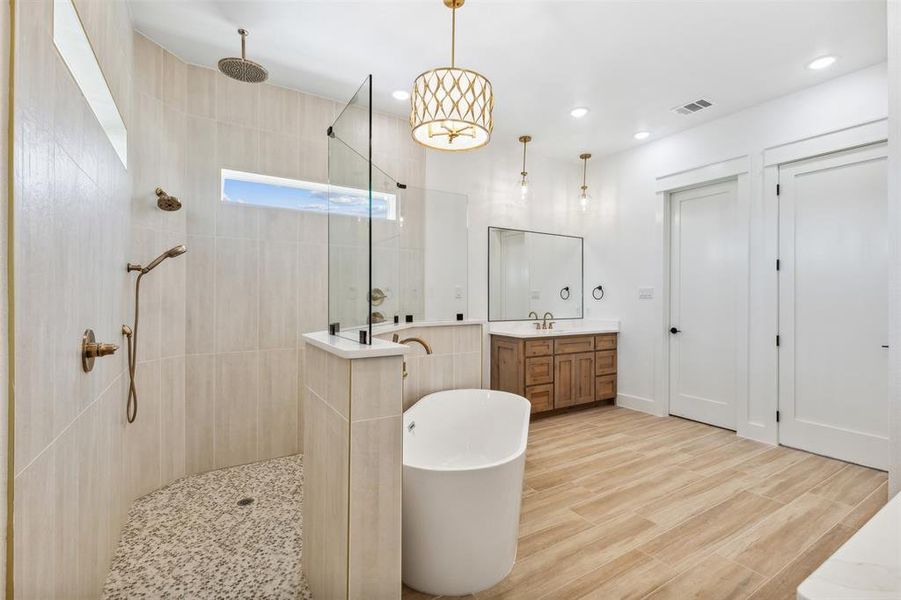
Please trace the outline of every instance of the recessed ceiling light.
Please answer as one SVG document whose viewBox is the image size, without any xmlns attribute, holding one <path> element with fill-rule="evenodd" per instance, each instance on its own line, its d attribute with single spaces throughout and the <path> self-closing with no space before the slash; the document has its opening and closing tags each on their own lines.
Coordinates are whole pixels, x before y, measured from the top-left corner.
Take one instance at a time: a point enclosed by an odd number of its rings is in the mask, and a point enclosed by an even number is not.
<svg viewBox="0 0 901 600">
<path fill-rule="evenodd" d="M 392 97 L 397 100 L 402 101 L 410 99 L 410 93 L 404 90 L 397 90 L 392 93 Z"/>
<path fill-rule="evenodd" d="M 633 137 L 637 140 L 642 140 L 648 138 L 650 134 L 650 132 L 646 131 L 640 131 L 635 133 Z"/>
<path fill-rule="evenodd" d="M 589 109 L 585 107 L 576 107 L 570 111 L 571 116 L 575 118 L 581 118 L 585 116 L 589 111 Z"/>
<path fill-rule="evenodd" d="M 836 60 L 836 56 L 827 55 L 815 59 L 808 64 L 807 68 L 814 70 L 819 70 L 824 69 L 834 64 Z"/>
</svg>

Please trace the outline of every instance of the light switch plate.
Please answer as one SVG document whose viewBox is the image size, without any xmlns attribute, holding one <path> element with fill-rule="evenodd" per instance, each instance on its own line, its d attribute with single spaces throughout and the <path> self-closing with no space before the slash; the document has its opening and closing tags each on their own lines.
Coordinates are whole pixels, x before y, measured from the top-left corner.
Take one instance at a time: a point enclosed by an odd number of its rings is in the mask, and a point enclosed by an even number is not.
<svg viewBox="0 0 901 600">
<path fill-rule="evenodd" d="M 654 298 L 654 288 L 639 288 L 639 300 L 650 300 Z"/>
</svg>

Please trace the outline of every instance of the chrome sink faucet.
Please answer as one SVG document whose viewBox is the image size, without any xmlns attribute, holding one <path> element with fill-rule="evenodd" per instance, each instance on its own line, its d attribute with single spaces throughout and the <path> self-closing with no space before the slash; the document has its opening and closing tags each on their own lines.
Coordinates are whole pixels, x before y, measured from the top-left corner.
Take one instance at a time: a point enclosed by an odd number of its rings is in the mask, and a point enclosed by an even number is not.
<svg viewBox="0 0 901 600">
<path fill-rule="evenodd" d="M 530 319 L 534 318 L 535 320 L 534 324 L 536 329 L 541 329 L 541 324 L 539 321 L 539 317 L 536 311 L 530 311 L 528 318 Z"/>
<path fill-rule="evenodd" d="M 543 317 L 541 327 L 541 329 L 545 330 L 549 329 L 553 329 L 554 322 L 553 321 L 554 318 L 551 312 L 546 312 Z M 548 323 L 548 317 L 552 320 Z"/>
</svg>

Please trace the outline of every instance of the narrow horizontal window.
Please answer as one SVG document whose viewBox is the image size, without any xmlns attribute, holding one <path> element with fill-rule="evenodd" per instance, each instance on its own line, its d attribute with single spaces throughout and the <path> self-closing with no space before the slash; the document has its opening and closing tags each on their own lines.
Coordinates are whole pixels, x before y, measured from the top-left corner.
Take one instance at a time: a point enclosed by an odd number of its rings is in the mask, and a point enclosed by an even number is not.
<svg viewBox="0 0 901 600">
<path fill-rule="evenodd" d="M 247 205 L 343 215 L 357 217 L 369 217 L 369 192 L 362 189 L 350 188 L 273 176 L 222 169 L 221 174 L 221 197 L 223 202 Z M 395 194 L 372 191 L 372 219 L 395 220 L 397 213 L 397 198 Z"/>
</svg>

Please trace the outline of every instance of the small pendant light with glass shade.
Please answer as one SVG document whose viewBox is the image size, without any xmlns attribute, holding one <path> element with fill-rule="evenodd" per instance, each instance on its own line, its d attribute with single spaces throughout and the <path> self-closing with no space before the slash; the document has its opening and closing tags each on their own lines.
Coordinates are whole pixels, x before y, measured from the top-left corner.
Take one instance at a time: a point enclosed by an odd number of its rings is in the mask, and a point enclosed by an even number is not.
<svg viewBox="0 0 901 600">
<path fill-rule="evenodd" d="M 587 179 L 587 160 L 593 156 L 589 153 L 582 153 L 579 157 L 583 162 L 583 176 L 582 185 L 580 189 L 579 201 L 582 212 L 586 211 L 591 200 L 591 196 L 588 192 Z"/>
<path fill-rule="evenodd" d="M 410 121 L 412 137 L 416 142 L 429 148 L 447 151 L 465 151 L 481 147 L 489 142 L 493 126 L 493 111 L 494 99 L 492 86 L 488 79 L 476 71 L 455 67 L 455 38 L 456 10 L 464 5 L 464 0 L 443 0 L 444 5 L 452 10 L 452 37 L 450 66 L 435 68 L 419 75 L 414 81 L 411 96 L 411 110 Z"/>
<path fill-rule="evenodd" d="M 519 182 L 521 198 L 523 200 L 527 200 L 530 193 L 530 183 L 527 170 L 526 169 L 526 149 L 527 145 L 532 139 L 532 137 L 528 135 L 524 135 L 517 138 L 523 145 L 523 151 L 522 170 L 520 174 L 520 180 Z"/>
</svg>

